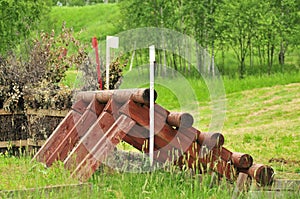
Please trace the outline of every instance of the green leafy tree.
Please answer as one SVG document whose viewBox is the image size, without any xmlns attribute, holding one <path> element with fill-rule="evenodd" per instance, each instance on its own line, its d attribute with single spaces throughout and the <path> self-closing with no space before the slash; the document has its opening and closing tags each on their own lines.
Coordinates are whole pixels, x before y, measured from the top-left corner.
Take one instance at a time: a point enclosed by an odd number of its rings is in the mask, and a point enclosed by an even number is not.
<svg viewBox="0 0 300 199">
<path fill-rule="evenodd" d="M 254 29 L 257 27 L 257 19 L 259 15 L 256 8 L 259 1 L 255 0 L 224 0 L 224 3 L 219 7 L 217 16 L 216 21 L 217 19 L 218 26 L 221 31 L 221 33 L 226 40 L 229 45 L 233 50 L 239 63 L 239 74 L 240 78 L 244 78 L 246 69 L 246 58 L 249 53 L 249 48 L 255 33 Z"/>
<path fill-rule="evenodd" d="M 296 0 L 284 0 L 272 1 L 267 0 L 263 1 L 260 1 L 257 12 L 259 13 L 259 16 L 255 18 L 256 22 L 256 26 L 254 30 L 255 37 L 254 45 L 257 49 L 260 66 L 267 65 L 267 71 L 269 75 L 272 71 L 277 51 L 278 53 L 278 60 L 281 65 L 283 71 L 283 67 L 285 58 L 285 54 L 287 50 L 289 45 L 296 46 L 296 44 L 294 39 L 297 34 L 298 30 L 297 30 L 299 18 L 297 11 Z"/>
<path fill-rule="evenodd" d="M 200 70 L 214 75 L 215 67 L 215 48 L 216 40 L 218 29 L 216 22 L 216 16 L 215 16 L 217 8 L 222 5 L 222 0 L 193 0 L 188 2 L 186 8 L 191 14 L 186 16 L 190 18 L 190 23 L 189 27 L 193 29 L 193 35 L 196 39 L 199 44 L 205 49 L 206 52 L 210 50 L 211 58 L 209 64 L 205 63 L 209 58 L 205 57 L 206 53 L 198 53 L 200 57 L 198 66 Z M 204 68 L 200 65 L 207 66 L 207 68 Z"/>
<path fill-rule="evenodd" d="M 283 67 L 285 54 L 289 46 L 295 47 L 299 46 L 300 14 L 299 10 L 300 4 L 298 0 L 194 0 L 150 0 L 146 1 L 138 0 L 122 0 L 120 4 L 124 29 L 130 29 L 140 27 L 147 27 L 151 26 L 169 28 L 191 36 L 201 45 L 203 49 L 197 48 L 197 59 L 198 69 L 205 72 L 214 74 L 215 60 L 215 51 L 222 50 L 222 71 L 225 71 L 225 57 L 230 54 L 227 52 L 229 48 L 234 52 L 238 65 L 237 70 L 240 78 L 244 78 L 248 71 L 252 70 L 256 64 L 261 66 L 261 71 L 271 73 L 274 61 L 278 54 L 279 62 Z M 172 54 L 167 55 L 167 61 L 169 66 L 173 66 L 176 70 L 185 69 L 185 64 L 181 58 L 177 58 Z M 210 52 L 211 56 L 210 62 L 206 56 L 206 52 Z M 230 73 L 233 67 L 229 65 Z"/>
<path fill-rule="evenodd" d="M 276 27 L 277 29 L 279 40 L 279 62 L 282 66 L 284 65 L 284 61 L 285 53 L 290 43 L 293 43 L 292 37 L 289 35 L 293 35 L 297 34 L 297 28 L 299 20 L 299 1 L 295 0 L 276 0 L 271 2 L 274 12 L 276 15 L 277 21 L 278 23 Z"/>
<path fill-rule="evenodd" d="M 4 55 L 8 50 L 12 50 L 18 44 L 29 36 L 31 31 L 35 29 L 42 18 L 49 10 L 49 6 L 51 3 L 51 1 L 37 0 L 33 1 L 29 0 L 0 0 L 0 10 L 1 8 L 0 15 L 0 54 Z"/>
</svg>

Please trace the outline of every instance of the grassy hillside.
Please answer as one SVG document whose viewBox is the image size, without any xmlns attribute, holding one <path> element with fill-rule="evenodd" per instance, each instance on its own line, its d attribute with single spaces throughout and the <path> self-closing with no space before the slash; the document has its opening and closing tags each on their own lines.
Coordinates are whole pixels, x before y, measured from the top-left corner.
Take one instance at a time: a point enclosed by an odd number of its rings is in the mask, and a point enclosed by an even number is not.
<svg viewBox="0 0 300 199">
<path fill-rule="evenodd" d="M 275 170 L 278 178 L 295 178 L 300 179 L 300 114 L 300 76 L 298 72 L 294 74 L 280 74 L 262 77 L 253 77 L 244 80 L 224 79 L 224 85 L 226 92 L 226 115 L 222 132 L 225 138 L 225 146 L 233 151 L 249 153 L 253 156 L 255 162 L 272 165 Z M 197 96 L 199 100 L 199 110 L 188 110 L 194 115 L 195 121 L 195 126 L 202 131 L 207 132 L 212 116 L 212 109 L 207 89 L 203 82 L 194 80 L 191 85 L 197 89 Z M 163 92 L 167 90 L 157 86 L 156 89 L 158 93 L 158 103 L 171 110 L 178 110 L 179 106 L 176 96 L 170 92 Z M 178 88 L 181 88 L 179 84 Z"/>
<path fill-rule="evenodd" d="M 252 155 L 255 162 L 272 165 L 275 170 L 278 178 L 295 178 L 300 179 L 300 125 L 300 83 L 292 83 L 294 84 L 281 85 L 248 90 L 232 93 L 227 95 L 227 101 L 226 116 L 223 131 L 225 139 L 225 146 L 231 150 L 248 153 Z M 201 106 L 198 115 L 200 122 L 198 126 L 201 130 L 206 131 L 210 121 L 211 113 L 209 104 Z"/>
<path fill-rule="evenodd" d="M 243 80 L 223 78 L 226 95 L 226 116 L 222 133 L 225 135 L 225 146 L 233 151 L 249 153 L 253 156 L 255 162 L 260 163 L 269 164 L 274 167 L 278 178 L 295 178 L 300 179 L 300 162 L 298 157 L 300 157 L 300 100 L 300 76 L 298 72 L 293 74 L 277 74 L 269 76 L 256 77 L 254 76 Z M 207 132 L 211 119 L 212 110 L 209 93 L 204 82 L 196 79 L 190 79 L 190 85 L 195 89 L 199 104 L 199 110 L 184 110 L 192 113 L 195 119 L 195 126 L 202 131 Z M 170 110 L 177 111 L 181 108 L 175 93 L 177 93 L 169 90 L 163 85 L 156 85 L 158 96 L 157 102 L 164 107 Z M 174 86 L 183 94 L 185 85 L 173 81 Z M 137 81 L 137 78 L 125 78 L 123 84 L 127 80 Z"/>
<path fill-rule="evenodd" d="M 106 35 L 113 35 L 119 32 L 119 28 L 117 22 L 119 19 L 120 12 L 117 4 L 97 4 L 95 5 L 79 7 L 53 7 L 50 13 L 49 20 L 45 21 L 41 24 L 41 29 L 49 30 L 53 29 L 57 32 L 61 31 L 61 27 L 64 22 L 66 23 L 66 27 L 73 28 L 76 34 L 80 33 L 77 38 L 86 43 L 88 43 L 92 40 L 90 39 L 95 36 L 102 39 L 106 37 Z"/>
</svg>

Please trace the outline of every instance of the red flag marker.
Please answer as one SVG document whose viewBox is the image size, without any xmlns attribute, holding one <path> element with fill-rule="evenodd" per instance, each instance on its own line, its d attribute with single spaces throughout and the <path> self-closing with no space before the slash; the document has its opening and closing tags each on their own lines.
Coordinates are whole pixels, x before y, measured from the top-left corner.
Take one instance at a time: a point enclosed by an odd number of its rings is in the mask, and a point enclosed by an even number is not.
<svg viewBox="0 0 300 199">
<path fill-rule="evenodd" d="M 97 72 L 98 82 L 100 90 L 102 90 L 102 81 L 100 67 L 100 61 L 98 51 L 98 44 L 97 39 L 98 38 L 94 37 L 92 39 L 92 45 L 95 51 L 96 58 L 96 62 L 97 66 L 96 65 Z"/>
</svg>

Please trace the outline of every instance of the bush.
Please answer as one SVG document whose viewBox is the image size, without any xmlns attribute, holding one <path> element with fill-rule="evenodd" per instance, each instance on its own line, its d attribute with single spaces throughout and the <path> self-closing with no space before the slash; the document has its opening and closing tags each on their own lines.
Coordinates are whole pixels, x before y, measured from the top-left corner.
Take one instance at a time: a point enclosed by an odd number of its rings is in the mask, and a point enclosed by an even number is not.
<svg viewBox="0 0 300 199">
<path fill-rule="evenodd" d="M 79 65 L 87 59 L 87 54 L 84 50 L 84 46 L 79 41 L 74 38 L 72 30 L 68 29 L 63 26 L 62 31 L 57 37 L 53 30 L 50 34 L 48 33 L 42 32 L 39 37 L 33 40 L 27 60 L 19 58 L 12 54 L 5 58 L 0 58 L 0 107 L 10 112 L 19 111 L 23 111 L 27 108 L 47 108 L 64 109 L 70 107 L 70 101 L 72 94 L 72 90 L 61 85 L 60 82 L 65 75 L 65 72 L 71 67 L 79 67 Z"/>
</svg>

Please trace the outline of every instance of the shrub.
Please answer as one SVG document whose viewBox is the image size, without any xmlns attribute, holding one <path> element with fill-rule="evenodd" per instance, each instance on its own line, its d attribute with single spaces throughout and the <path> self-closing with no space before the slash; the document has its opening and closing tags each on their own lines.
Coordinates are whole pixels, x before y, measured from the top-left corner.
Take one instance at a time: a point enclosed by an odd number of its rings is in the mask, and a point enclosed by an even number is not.
<svg viewBox="0 0 300 199">
<path fill-rule="evenodd" d="M 66 28 L 63 24 L 62 32 L 56 37 L 54 30 L 50 33 L 42 32 L 39 37 L 33 40 L 28 58 L 26 60 L 19 58 L 12 54 L 5 58 L 0 58 L 0 107 L 10 112 L 21 111 L 29 107 L 34 108 L 56 108 L 58 109 L 70 107 L 70 97 L 72 93 L 71 89 L 62 86 L 60 82 L 65 75 L 65 72 L 71 67 L 79 67 L 79 65 L 87 59 L 87 54 L 84 50 L 84 46 L 73 36 L 73 30 Z M 60 100 L 59 102 L 51 103 L 54 99 Z M 61 96 L 57 95 L 64 94 Z"/>
</svg>

